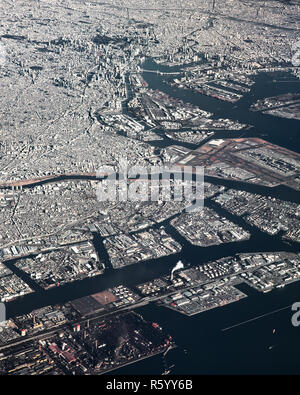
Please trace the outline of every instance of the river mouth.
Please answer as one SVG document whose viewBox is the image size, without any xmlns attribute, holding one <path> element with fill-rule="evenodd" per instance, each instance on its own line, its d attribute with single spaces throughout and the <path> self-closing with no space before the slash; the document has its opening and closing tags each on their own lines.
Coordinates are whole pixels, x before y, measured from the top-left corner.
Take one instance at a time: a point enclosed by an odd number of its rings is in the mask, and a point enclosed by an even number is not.
<svg viewBox="0 0 300 395">
<path fill-rule="evenodd" d="M 290 322 L 291 313 L 289 307 L 300 293 L 300 281 L 265 295 L 246 287 L 245 292 L 249 297 L 231 305 L 200 314 L 192 318 L 184 316 L 152 304 L 138 309 L 147 319 L 160 322 L 173 335 L 179 346 L 177 350 L 172 352 L 170 357 L 176 366 L 174 373 L 183 374 L 266 373 L 293 373 L 297 371 L 296 352 L 291 350 L 294 346 L 287 339 L 296 339 L 296 333 Z M 36 289 L 34 293 L 23 297 L 7 304 L 7 314 L 8 318 L 27 313 L 39 307 L 65 302 L 107 289 L 121 284 L 131 286 L 168 274 L 179 259 L 186 264 L 194 265 L 245 252 L 261 252 L 282 251 L 299 252 L 299 244 L 283 242 L 279 235 L 270 236 L 249 225 L 241 218 L 230 214 L 208 199 L 206 203 L 218 213 L 245 228 L 252 234 L 250 240 L 205 248 L 193 246 L 184 239 L 166 220 L 163 224 L 175 240 L 180 242 L 183 248 L 180 253 L 168 257 L 142 262 L 116 270 L 112 269 L 103 246 L 103 239 L 98 235 L 94 234 L 94 244 L 99 254 L 104 257 L 107 269 L 103 275 L 71 283 L 46 291 Z M 298 152 L 300 146 L 299 121 L 284 119 L 249 111 L 250 105 L 260 98 L 290 92 L 299 92 L 299 86 L 293 81 L 289 82 L 290 75 L 281 73 L 263 74 L 255 76 L 255 83 L 249 93 L 237 104 L 222 102 L 200 94 L 169 86 L 161 75 L 143 71 L 143 77 L 151 89 L 158 89 L 174 97 L 193 104 L 214 114 L 214 119 L 225 118 L 252 125 L 251 129 L 244 131 L 218 131 L 213 138 L 238 137 L 242 136 L 259 137 L 271 142 Z M 246 190 L 266 196 L 271 196 L 299 203 L 299 193 L 284 187 L 268 188 L 226 180 L 219 180 L 207 176 L 206 181 L 227 187 Z M 154 372 L 162 366 L 154 366 L 161 357 L 154 358 L 119 370 L 117 374 L 134 374 Z M 256 322 L 239 326 L 224 332 L 222 329 L 284 307 L 288 307 Z M 167 71 L 180 69 L 157 65 L 152 59 L 147 59 L 143 65 L 144 69 Z M 67 177 L 61 176 L 53 181 L 62 181 L 68 179 L 94 179 L 94 177 L 71 176 Z M 170 145 L 175 143 L 164 137 L 163 142 L 153 143 L 160 147 Z M 287 364 L 285 346 L 291 351 L 291 360 Z M 272 336 L 272 327 L 280 328 L 280 335 Z M 243 354 L 248 363 L 241 363 Z M 275 78 L 288 81 L 284 82 L 273 81 Z M 177 141 L 177 145 L 184 145 Z"/>
</svg>

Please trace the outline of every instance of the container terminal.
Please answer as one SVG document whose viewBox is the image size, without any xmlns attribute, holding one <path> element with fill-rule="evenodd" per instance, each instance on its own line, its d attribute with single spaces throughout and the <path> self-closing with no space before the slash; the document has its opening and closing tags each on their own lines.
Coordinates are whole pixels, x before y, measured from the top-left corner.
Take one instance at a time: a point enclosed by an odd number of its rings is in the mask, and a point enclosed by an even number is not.
<svg viewBox="0 0 300 395">
<path fill-rule="evenodd" d="M 43 307 L 24 315 L 12 318 L 2 323 L 0 330 L 0 372 L 8 371 L 12 374 L 21 374 L 23 367 L 27 373 L 29 368 L 36 368 L 36 374 L 50 373 L 77 374 L 100 374 L 158 353 L 163 353 L 176 346 L 170 335 L 164 333 L 158 323 L 148 324 L 132 310 L 152 302 L 189 316 L 237 301 L 248 296 L 235 287 L 243 282 L 261 292 L 268 292 L 300 279 L 299 254 L 283 252 L 263 253 L 240 254 L 201 265 L 192 267 L 179 261 L 170 274 L 130 288 L 121 285 L 59 305 Z M 118 339 L 112 339 L 116 327 L 124 328 Z M 20 370 L 9 369 L 10 366 L 20 366 Z M 40 352 L 33 353 L 34 348 Z M 151 336 L 155 336 L 155 343 Z"/>
</svg>

